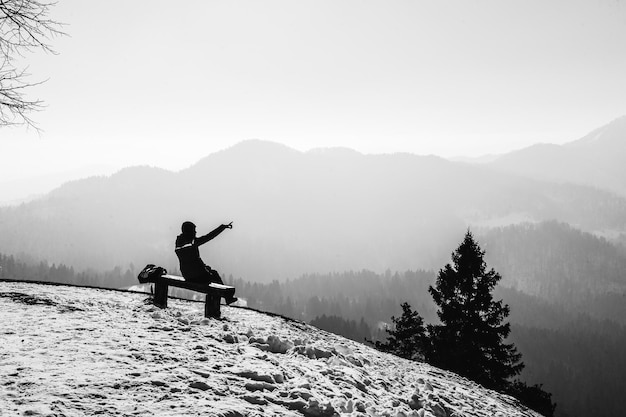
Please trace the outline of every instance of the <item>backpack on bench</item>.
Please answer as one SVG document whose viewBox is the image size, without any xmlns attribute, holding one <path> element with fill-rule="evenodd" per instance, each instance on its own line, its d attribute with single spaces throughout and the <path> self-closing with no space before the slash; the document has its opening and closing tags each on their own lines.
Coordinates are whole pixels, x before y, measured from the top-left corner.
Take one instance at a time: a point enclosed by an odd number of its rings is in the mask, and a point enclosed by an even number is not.
<svg viewBox="0 0 626 417">
<path fill-rule="evenodd" d="M 158 266 L 153 265 L 155 264 L 149 264 L 138 274 L 138 279 L 140 283 L 154 282 L 157 278 L 163 275 L 167 274 L 167 270 L 165 268 Z"/>
</svg>

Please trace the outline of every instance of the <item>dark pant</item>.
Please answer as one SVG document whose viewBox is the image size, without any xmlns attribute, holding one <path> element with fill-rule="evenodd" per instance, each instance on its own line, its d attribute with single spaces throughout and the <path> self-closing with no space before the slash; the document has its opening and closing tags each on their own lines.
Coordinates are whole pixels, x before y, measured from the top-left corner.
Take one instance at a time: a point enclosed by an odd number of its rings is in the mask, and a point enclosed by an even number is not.
<svg viewBox="0 0 626 417">
<path fill-rule="evenodd" d="M 214 270 L 207 266 L 206 269 L 207 269 L 209 282 L 220 284 L 224 284 L 219 274 L 216 270 Z"/>
<path fill-rule="evenodd" d="M 199 269 L 191 273 L 188 271 L 183 275 L 186 281 L 204 283 L 211 283 L 224 284 L 219 274 L 216 270 L 211 269 L 208 265 L 203 269 Z"/>
<path fill-rule="evenodd" d="M 199 281 L 204 283 L 208 281 L 209 283 L 224 284 L 218 272 L 212 269 L 207 265 L 205 269 L 207 274 Z M 234 298 L 235 289 L 233 288 L 228 291 L 228 292 L 224 297 L 228 305 L 237 300 L 235 296 Z"/>
</svg>

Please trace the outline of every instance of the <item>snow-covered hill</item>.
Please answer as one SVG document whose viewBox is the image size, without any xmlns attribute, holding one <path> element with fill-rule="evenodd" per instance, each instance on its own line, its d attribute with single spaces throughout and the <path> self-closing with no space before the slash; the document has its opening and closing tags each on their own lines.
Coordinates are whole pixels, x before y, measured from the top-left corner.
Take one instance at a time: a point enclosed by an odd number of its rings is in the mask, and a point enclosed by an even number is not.
<svg viewBox="0 0 626 417">
<path fill-rule="evenodd" d="M 420 363 L 407 361 L 301 323 L 241 308 L 223 307 L 223 320 L 202 318 L 203 304 L 171 299 L 169 309 L 161 310 L 146 302 L 146 295 L 137 293 L 17 282 L 0 282 L 0 416 L 40 415 L 45 416 L 182 416 L 190 415 L 223 416 L 492 416 L 538 416 L 509 397 L 493 392 L 454 374 Z"/>
</svg>

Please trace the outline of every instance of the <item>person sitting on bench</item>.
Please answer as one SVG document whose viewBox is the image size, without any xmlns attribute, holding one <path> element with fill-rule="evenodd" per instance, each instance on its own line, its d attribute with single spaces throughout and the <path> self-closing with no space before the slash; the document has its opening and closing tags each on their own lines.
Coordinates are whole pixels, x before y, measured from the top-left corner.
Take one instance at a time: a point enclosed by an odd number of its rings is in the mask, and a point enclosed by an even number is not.
<svg viewBox="0 0 626 417">
<path fill-rule="evenodd" d="M 182 233 L 176 237 L 175 252 L 179 260 L 180 270 L 186 281 L 223 284 L 223 282 L 218 272 L 205 265 L 200 257 L 199 250 L 199 246 L 211 240 L 216 237 L 226 229 L 232 229 L 232 222 L 226 225 L 223 224 L 204 236 L 196 237 L 196 228 L 195 224 L 189 221 L 185 221 L 182 225 Z M 225 300 L 228 305 L 238 300 L 237 297 L 230 297 Z"/>
</svg>

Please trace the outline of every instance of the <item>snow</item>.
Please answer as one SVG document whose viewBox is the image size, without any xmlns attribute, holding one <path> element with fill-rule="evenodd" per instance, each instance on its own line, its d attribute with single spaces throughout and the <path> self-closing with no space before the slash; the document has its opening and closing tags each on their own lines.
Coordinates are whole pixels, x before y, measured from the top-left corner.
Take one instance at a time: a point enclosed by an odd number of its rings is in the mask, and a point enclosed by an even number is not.
<svg viewBox="0 0 626 417">
<path fill-rule="evenodd" d="M 244 416 L 479 416 L 538 416 L 511 398 L 486 389 L 468 380 L 422 363 L 407 361 L 299 322 L 242 308 L 222 306 L 222 320 L 204 318 L 202 303 L 170 299 L 168 309 L 162 310 L 150 305 L 145 294 L 105 290 L 15 282 L 0 282 L 0 416 L 77 416 L 92 415 L 115 416 L 175 416 L 198 415 L 231 417 Z"/>
</svg>

